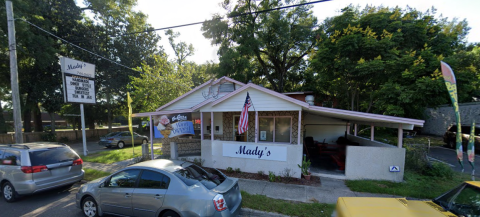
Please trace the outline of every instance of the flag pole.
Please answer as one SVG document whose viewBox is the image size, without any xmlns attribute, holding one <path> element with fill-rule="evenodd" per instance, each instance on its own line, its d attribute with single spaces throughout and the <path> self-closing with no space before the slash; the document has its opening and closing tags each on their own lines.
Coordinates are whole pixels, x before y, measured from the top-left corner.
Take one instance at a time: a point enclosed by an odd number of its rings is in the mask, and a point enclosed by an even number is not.
<svg viewBox="0 0 480 217">
<path fill-rule="evenodd" d="M 251 103 L 254 109 L 254 111 L 256 111 L 254 106 L 253 101 L 251 97 L 249 97 L 251 102 L 253 103 Z M 247 93 L 249 96 L 248 90 Z"/>
</svg>

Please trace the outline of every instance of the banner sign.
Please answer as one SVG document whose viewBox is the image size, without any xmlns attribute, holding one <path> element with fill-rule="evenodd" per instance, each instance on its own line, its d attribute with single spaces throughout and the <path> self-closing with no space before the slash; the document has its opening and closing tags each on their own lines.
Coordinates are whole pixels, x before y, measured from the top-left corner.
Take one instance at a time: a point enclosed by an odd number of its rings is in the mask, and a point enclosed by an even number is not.
<svg viewBox="0 0 480 217">
<path fill-rule="evenodd" d="M 231 143 L 223 143 L 223 156 L 227 157 L 244 158 L 264 160 L 281 161 L 287 161 L 287 147 L 283 146 L 276 146 L 254 145 L 239 144 Z"/>
<path fill-rule="evenodd" d="M 65 103 L 76 103 L 95 104 L 96 100 L 95 93 L 95 65 L 88 63 L 64 57 L 60 57 L 60 61 L 62 73 L 63 81 L 64 99 Z"/>
<path fill-rule="evenodd" d="M 154 134 L 155 138 L 171 138 L 184 135 L 195 135 L 194 130 L 193 123 L 191 117 L 191 113 L 184 113 L 180 114 L 163 115 L 153 116 L 154 122 Z"/>
</svg>

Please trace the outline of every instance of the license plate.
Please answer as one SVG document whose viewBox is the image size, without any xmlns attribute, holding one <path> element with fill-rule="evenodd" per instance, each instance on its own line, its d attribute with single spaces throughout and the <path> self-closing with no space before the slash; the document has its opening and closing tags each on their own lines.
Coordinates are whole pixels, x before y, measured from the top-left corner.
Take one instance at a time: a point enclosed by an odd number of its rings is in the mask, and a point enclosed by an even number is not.
<svg viewBox="0 0 480 217">
<path fill-rule="evenodd" d="M 68 166 L 67 167 L 63 167 L 52 169 L 50 171 L 53 176 L 60 175 L 65 175 L 70 172 L 70 168 L 72 167 Z"/>
</svg>

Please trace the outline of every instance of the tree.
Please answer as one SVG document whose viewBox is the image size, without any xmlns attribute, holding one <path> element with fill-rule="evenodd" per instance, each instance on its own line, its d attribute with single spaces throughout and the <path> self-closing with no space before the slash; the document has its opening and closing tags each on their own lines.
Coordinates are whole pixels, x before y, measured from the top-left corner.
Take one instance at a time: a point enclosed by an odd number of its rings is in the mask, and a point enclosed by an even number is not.
<svg viewBox="0 0 480 217">
<path fill-rule="evenodd" d="M 178 37 L 180 34 L 178 32 L 174 32 L 170 29 L 166 31 L 165 30 L 165 35 L 168 36 L 169 43 L 174 51 L 176 56 L 176 61 L 178 65 L 184 65 L 185 62 L 187 57 L 194 55 L 194 51 L 195 51 L 192 44 L 188 45 L 184 42 L 175 43 L 175 38 L 179 38 Z"/>
<path fill-rule="evenodd" d="M 354 7 L 350 6 L 342 10 L 341 15 L 325 20 L 323 26 L 325 33 L 321 35 L 316 51 L 310 57 L 312 67 L 307 72 L 308 79 L 305 88 L 314 88 L 325 96 L 336 98 L 339 102 L 338 108 L 397 116 L 417 118 L 423 117 L 423 108 L 447 103 L 448 97 L 440 70 L 440 60 L 455 53 L 464 43 L 463 39 L 469 30 L 466 21 L 456 21 L 438 20 L 434 18 L 435 9 L 422 13 L 414 9 L 389 8 L 368 6 L 361 11 Z"/>
<path fill-rule="evenodd" d="M 219 76 L 229 76 L 240 81 L 247 82 L 252 79 L 261 79 L 260 83 L 266 82 L 273 90 L 280 92 L 291 90 L 295 82 L 302 81 L 302 69 L 305 65 L 304 59 L 316 43 L 317 31 L 317 20 L 312 14 L 311 10 L 312 6 L 307 5 L 286 9 L 269 11 L 264 13 L 259 11 L 267 10 L 291 4 L 303 3 L 307 1 L 288 0 L 284 1 L 278 0 L 264 0 L 257 4 L 254 0 L 238 0 L 234 8 L 229 14 L 231 18 L 231 23 L 227 20 L 222 20 L 220 15 L 215 15 L 212 20 L 204 23 L 202 27 L 203 35 L 210 40 L 212 44 L 220 45 L 218 53 L 220 62 L 217 72 Z M 223 7 L 227 10 L 232 6 L 228 0 L 223 3 Z"/>
</svg>

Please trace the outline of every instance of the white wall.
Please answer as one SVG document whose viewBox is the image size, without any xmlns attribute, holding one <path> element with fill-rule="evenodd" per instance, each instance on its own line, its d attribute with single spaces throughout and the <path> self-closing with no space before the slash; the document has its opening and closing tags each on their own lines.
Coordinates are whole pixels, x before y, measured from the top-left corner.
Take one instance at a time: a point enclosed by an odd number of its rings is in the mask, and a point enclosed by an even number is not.
<svg viewBox="0 0 480 217">
<path fill-rule="evenodd" d="M 210 94 L 218 94 L 217 98 L 220 98 L 228 93 L 224 92 L 222 93 L 218 93 L 219 84 L 213 86 L 207 85 L 204 87 L 189 95 L 184 98 L 165 108 L 162 110 L 172 110 L 183 109 L 187 109 L 191 108 L 200 103 L 206 100 L 207 100 L 204 96 L 204 95 L 208 95 L 209 91 L 210 86 L 211 87 Z M 241 88 L 237 85 L 235 85 L 235 88 Z M 231 82 L 227 82 L 225 83 L 229 83 Z"/>
<path fill-rule="evenodd" d="M 357 146 L 347 146 L 345 175 L 347 179 L 361 179 L 386 180 L 396 182 L 403 182 L 405 160 L 405 148 L 387 147 Z M 400 172 L 390 172 L 390 166 L 397 166 L 400 168 Z"/>
<path fill-rule="evenodd" d="M 259 171 L 263 171 L 266 175 L 270 171 L 275 172 L 276 175 L 280 175 L 286 168 L 290 169 L 294 173 L 293 177 L 297 178 L 301 178 L 301 173 L 300 168 L 296 165 L 301 164 L 303 147 L 300 145 L 293 145 L 269 143 L 251 143 L 228 141 L 213 140 L 213 142 L 208 140 L 202 140 L 202 153 L 201 158 L 205 160 L 204 166 L 225 169 L 229 167 L 234 168 L 240 168 L 241 171 L 252 173 L 256 173 Z M 287 147 L 287 154 L 286 161 L 280 161 L 264 160 L 229 157 L 223 157 L 223 143 L 234 144 L 262 145 L 267 146 L 278 146 Z"/>
<path fill-rule="evenodd" d="M 223 135 L 223 113 L 215 112 L 214 113 L 214 125 L 212 128 L 214 135 Z M 209 130 L 208 132 L 206 127 L 211 125 L 210 121 L 211 113 L 209 112 L 203 112 L 203 130 L 204 134 L 210 134 Z M 215 131 L 215 126 L 219 126 L 219 132 Z"/>
<path fill-rule="evenodd" d="M 247 91 L 248 91 L 252 101 L 253 105 L 249 110 L 250 111 L 297 111 L 301 110 L 301 106 L 288 101 L 258 90 L 251 88 L 249 88 L 241 92 L 212 107 L 208 106 L 202 107 L 200 111 L 241 111 L 246 99 Z"/>
<path fill-rule="evenodd" d="M 304 120 L 304 124 L 306 132 L 304 137 L 312 136 L 316 141 L 321 142 L 325 141 L 326 143 L 335 144 L 338 138 L 345 135 L 346 127 L 346 122 L 337 119 L 329 118 L 325 117 L 304 112 L 305 115 Z M 319 125 L 307 125 L 309 124 L 321 124 Z"/>
</svg>

